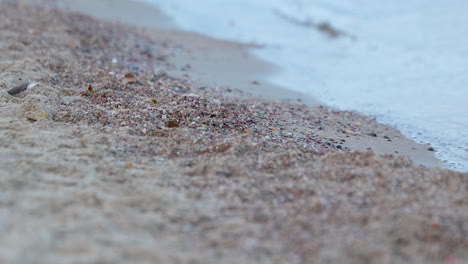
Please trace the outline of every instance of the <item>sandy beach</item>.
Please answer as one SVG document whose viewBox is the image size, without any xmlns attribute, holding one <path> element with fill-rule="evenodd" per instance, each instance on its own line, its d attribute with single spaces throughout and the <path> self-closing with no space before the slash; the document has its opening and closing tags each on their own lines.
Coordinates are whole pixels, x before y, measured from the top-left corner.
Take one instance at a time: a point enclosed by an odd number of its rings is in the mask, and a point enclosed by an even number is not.
<svg viewBox="0 0 468 264">
<path fill-rule="evenodd" d="M 99 8 L 83 0 L 77 7 L 70 1 L 0 1 L 0 222 L 0 263 L 465 263 L 468 259 L 468 174 L 443 169 L 428 145 L 421 145 L 403 137 L 399 131 L 352 112 L 336 111 L 302 95 L 268 84 L 265 77 L 279 70 L 252 56 L 249 50 L 260 47 L 212 39 L 192 33 L 177 31 L 168 17 L 154 9 L 129 1 L 105 0 Z M 132 23 L 142 11 L 148 19 Z"/>
</svg>

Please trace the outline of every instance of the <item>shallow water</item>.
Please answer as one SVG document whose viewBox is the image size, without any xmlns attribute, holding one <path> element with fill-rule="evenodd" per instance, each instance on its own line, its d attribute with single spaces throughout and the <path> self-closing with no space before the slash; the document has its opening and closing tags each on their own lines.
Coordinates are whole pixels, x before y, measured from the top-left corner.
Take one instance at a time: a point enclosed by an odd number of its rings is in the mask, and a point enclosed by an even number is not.
<svg viewBox="0 0 468 264">
<path fill-rule="evenodd" d="M 364 0 L 343 1 L 339 0 L 171 0 L 140 0 L 156 4 L 171 16 L 180 28 L 205 34 L 219 38 L 264 45 L 266 47 L 255 51 L 260 57 L 284 67 L 283 73 L 270 77 L 274 83 L 309 94 L 326 104 L 341 109 L 352 110 L 375 117 L 381 122 L 397 127 L 407 136 L 418 142 L 431 144 L 436 150 L 436 156 L 445 162 L 447 168 L 468 172 L 468 1 L 462 0 L 431 1 L 421 0 L 393 1 L 386 3 L 380 1 Z M 321 26 L 326 30 L 318 30 L 320 23 L 328 23 Z M 337 33 L 338 37 L 333 37 L 328 33 Z"/>
</svg>

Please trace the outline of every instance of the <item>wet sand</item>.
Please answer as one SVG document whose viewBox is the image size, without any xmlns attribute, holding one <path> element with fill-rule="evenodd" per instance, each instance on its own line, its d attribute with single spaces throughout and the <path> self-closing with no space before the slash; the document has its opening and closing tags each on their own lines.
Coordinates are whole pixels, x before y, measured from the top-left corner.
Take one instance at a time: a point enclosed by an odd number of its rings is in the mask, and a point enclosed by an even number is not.
<svg viewBox="0 0 468 264">
<path fill-rule="evenodd" d="M 198 35 L 114 24 L 89 17 L 15 3 L 1 5 L 0 33 L 0 169 L 0 263 L 61 263 L 65 262 L 102 263 L 367 263 L 462 263 L 467 259 L 468 175 L 439 168 L 427 168 L 398 155 L 407 156 L 413 151 L 421 163 L 436 164 L 427 146 L 422 146 L 403 138 L 398 131 L 356 114 L 301 103 L 291 97 L 274 100 L 252 96 L 242 82 L 262 87 L 261 73 L 268 74 L 269 66 L 248 55 L 240 67 L 231 62 L 228 67 L 247 68 L 251 73 L 243 76 L 241 83 L 230 82 L 215 65 L 223 64 L 224 50 L 248 53 L 248 46 L 209 39 Z M 12 96 L 6 91 L 33 80 L 39 84 Z M 387 152 L 383 156 L 367 150 Z"/>
</svg>

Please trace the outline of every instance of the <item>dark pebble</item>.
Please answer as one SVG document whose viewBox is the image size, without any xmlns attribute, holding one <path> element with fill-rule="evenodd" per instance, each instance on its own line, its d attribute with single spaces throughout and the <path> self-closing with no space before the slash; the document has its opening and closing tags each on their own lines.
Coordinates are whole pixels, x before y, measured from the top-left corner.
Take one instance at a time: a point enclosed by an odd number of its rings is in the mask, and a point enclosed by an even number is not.
<svg viewBox="0 0 468 264">
<path fill-rule="evenodd" d="M 342 149 L 342 146 L 341 145 L 337 145 L 336 148 L 341 149 Z"/>
<path fill-rule="evenodd" d="M 429 147 L 428 150 L 430 151 L 434 151 L 434 148 L 433 147 Z"/>
<path fill-rule="evenodd" d="M 375 133 L 371 133 L 367 134 L 373 137 L 377 137 L 377 134 Z"/>
<path fill-rule="evenodd" d="M 24 83 L 24 84 L 18 86 L 8 91 L 8 94 L 13 95 L 20 93 L 26 90 L 28 86 L 28 83 Z"/>
</svg>

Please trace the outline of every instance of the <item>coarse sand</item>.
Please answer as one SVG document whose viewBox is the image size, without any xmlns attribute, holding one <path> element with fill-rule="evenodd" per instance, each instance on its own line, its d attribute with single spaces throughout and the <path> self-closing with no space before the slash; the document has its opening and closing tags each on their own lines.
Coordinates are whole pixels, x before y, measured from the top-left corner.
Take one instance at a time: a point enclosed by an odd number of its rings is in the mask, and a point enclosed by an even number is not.
<svg viewBox="0 0 468 264">
<path fill-rule="evenodd" d="M 214 66 L 182 62 L 185 56 L 208 56 L 191 44 L 191 39 L 204 37 L 184 33 L 128 26 L 100 20 L 85 15 L 30 5 L 22 1 L 2 1 L 0 9 L 0 171 L 0 263 L 466 263 L 468 256 L 468 174 L 420 165 L 437 165 L 427 147 L 407 140 L 396 130 L 354 113 L 338 111 L 319 105 L 312 106 L 289 100 L 283 101 L 254 97 L 236 85 L 202 85 L 189 75 L 207 71 Z M 246 45 L 219 42 L 205 38 L 206 44 L 246 50 Z M 11 95 L 7 91 L 37 81 L 24 91 Z M 175 69 L 186 72 L 188 76 L 171 74 Z"/>
</svg>

